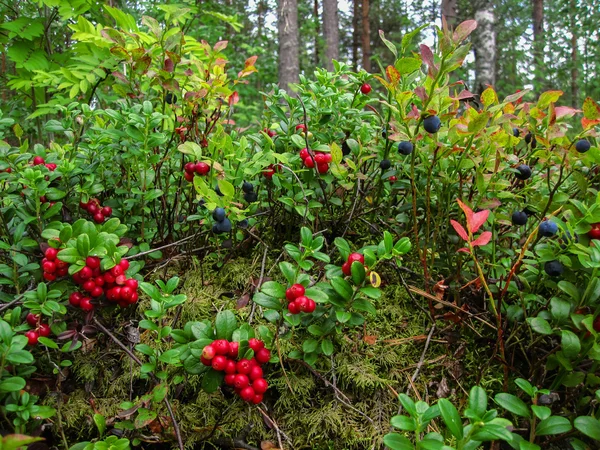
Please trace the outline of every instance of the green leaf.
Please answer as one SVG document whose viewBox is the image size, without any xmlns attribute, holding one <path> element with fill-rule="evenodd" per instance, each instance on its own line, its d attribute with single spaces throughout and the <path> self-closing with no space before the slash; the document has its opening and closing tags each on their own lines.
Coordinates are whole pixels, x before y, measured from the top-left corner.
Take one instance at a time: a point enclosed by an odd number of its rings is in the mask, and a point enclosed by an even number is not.
<svg viewBox="0 0 600 450">
<path fill-rule="evenodd" d="M 291 263 L 287 262 L 281 262 L 280 264 L 279 262 L 279 267 L 282 273 L 283 274 L 290 285 L 295 283 L 296 273 L 296 271 L 294 267 Z"/>
<path fill-rule="evenodd" d="M 531 408 L 534 413 L 538 419 L 543 420 L 547 419 L 551 414 L 551 409 L 545 406 L 532 405 Z"/>
<path fill-rule="evenodd" d="M 377 310 L 369 300 L 363 298 L 359 298 L 355 300 L 354 300 L 352 304 L 352 308 L 360 311 L 364 311 L 369 313 L 375 315 L 377 314 Z"/>
<path fill-rule="evenodd" d="M 396 428 L 405 431 L 415 431 L 417 427 L 416 421 L 411 417 L 397 415 L 392 417 L 390 421 L 391 425 Z"/>
<path fill-rule="evenodd" d="M 417 416 L 417 412 L 415 403 L 414 402 L 410 397 L 405 394 L 401 393 L 398 397 L 401 404 L 406 411 L 414 418 Z"/>
<path fill-rule="evenodd" d="M 487 409 L 487 395 L 484 389 L 478 386 L 474 386 L 471 390 L 469 396 L 469 407 L 474 414 L 479 417 L 482 417 L 485 413 Z"/>
<path fill-rule="evenodd" d="M 471 436 L 473 440 L 485 442 L 486 441 L 493 441 L 499 439 L 509 442 L 513 439 L 512 433 L 506 429 L 506 427 L 500 425 L 488 423 L 486 424 L 475 433 Z"/>
<path fill-rule="evenodd" d="M 453 404 L 449 400 L 445 399 L 440 399 L 438 402 L 438 406 L 440 410 L 440 413 L 446 425 L 453 436 L 460 440 L 463 438 L 463 428 L 460 416 L 457 410 Z"/>
<path fill-rule="evenodd" d="M 364 265 L 357 261 L 354 261 L 351 266 L 351 272 L 353 283 L 356 285 L 362 285 L 365 279 L 366 274 L 365 272 Z"/>
<path fill-rule="evenodd" d="M 331 280 L 331 284 L 333 288 L 343 299 L 347 301 L 351 299 L 353 294 L 353 290 L 350 284 L 344 279 L 340 277 L 336 277 Z"/>
<path fill-rule="evenodd" d="M 0 382 L 0 393 L 15 392 L 19 391 L 25 387 L 26 383 L 24 379 L 20 377 L 9 377 Z"/>
<path fill-rule="evenodd" d="M 167 364 L 173 364 L 178 362 L 179 360 L 179 355 L 180 353 L 179 349 L 172 349 L 163 353 L 159 356 L 158 360 Z"/>
<path fill-rule="evenodd" d="M 385 435 L 383 440 L 384 444 L 392 450 L 414 450 L 415 447 L 413 445 L 407 438 L 397 433 L 390 433 Z"/>
<path fill-rule="evenodd" d="M 500 406 L 512 413 L 522 417 L 530 418 L 531 417 L 529 409 L 525 403 L 520 399 L 512 394 L 504 393 L 498 393 L 494 398 L 495 402 Z"/>
<path fill-rule="evenodd" d="M 528 318 L 527 320 L 529 324 L 534 331 L 539 334 L 546 335 L 552 335 L 552 328 L 548 322 L 544 319 L 539 317 L 534 318 Z"/>
<path fill-rule="evenodd" d="M 350 246 L 346 240 L 340 237 L 336 237 L 334 240 L 334 244 L 337 248 L 343 260 L 347 260 L 347 259 L 351 252 Z"/>
<path fill-rule="evenodd" d="M 202 381 L 202 388 L 205 392 L 210 393 L 215 392 L 223 382 L 224 374 L 223 372 L 218 372 L 211 368 L 209 371 L 204 374 Z"/>
<path fill-rule="evenodd" d="M 308 339 L 303 342 L 303 351 L 306 353 L 310 353 L 315 352 L 318 346 L 318 341 L 314 339 Z"/>
<path fill-rule="evenodd" d="M 328 339 L 324 339 L 321 344 L 321 348 L 322 350 L 324 355 L 329 356 L 333 354 L 334 348 L 333 343 Z"/>
<path fill-rule="evenodd" d="M 234 330 L 237 328 L 237 321 L 232 311 L 225 310 L 218 313 L 215 322 L 216 334 L 218 339 L 225 339 L 230 340 Z"/>
<path fill-rule="evenodd" d="M 269 281 L 264 283 L 263 283 L 260 290 L 265 294 L 272 297 L 279 299 L 285 298 L 286 287 L 275 281 Z"/>
<path fill-rule="evenodd" d="M 586 436 L 591 438 L 597 441 L 600 441 L 600 421 L 594 417 L 588 416 L 578 416 L 574 421 L 574 425 L 576 429 Z"/>
<path fill-rule="evenodd" d="M 515 384 L 529 396 L 532 397 L 534 396 L 536 391 L 530 383 L 526 380 L 521 378 L 517 378 L 516 380 L 515 378 Z"/>
<path fill-rule="evenodd" d="M 312 247 L 312 240 L 313 242 L 312 236 L 312 232 L 306 227 L 302 227 L 301 230 L 301 242 L 303 247 L 308 249 Z"/>
<path fill-rule="evenodd" d="M 86 234 L 80 234 L 77 238 L 76 245 L 77 251 L 81 256 L 85 258 L 88 254 L 90 249 L 90 240 L 88 235 Z"/>
<path fill-rule="evenodd" d="M 360 293 L 361 293 L 372 299 L 379 299 L 382 295 L 381 291 L 377 288 L 371 287 L 372 286 L 368 286 L 360 289 Z"/>
<path fill-rule="evenodd" d="M 98 431 L 101 437 L 105 432 L 106 428 L 106 420 L 104 416 L 100 414 L 93 414 L 93 419 L 98 429 Z"/>
<path fill-rule="evenodd" d="M 253 297 L 253 301 L 257 304 L 266 308 L 277 310 L 281 310 L 282 306 L 281 301 L 274 298 L 266 295 L 258 291 Z"/>
<path fill-rule="evenodd" d="M 536 429 L 536 434 L 539 436 L 554 435 L 569 432 L 572 428 L 570 421 L 564 417 L 556 416 L 551 416 L 546 419 L 541 421 L 538 425 Z"/>
<path fill-rule="evenodd" d="M 572 332 L 568 330 L 561 330 L 561 345 L 563 354 L 568 358 L 572 359 L 576 357 L 579 353 L 581 349 L 581 345 L 578 336 Z"/>
<path fill-rule="evenodd" d="M 53 349 L 57 349 L 59 348 L 56 342 L 46 337 L 39 337 L 38 341 L 42 344 L 49 348 Z"/>
</svg>

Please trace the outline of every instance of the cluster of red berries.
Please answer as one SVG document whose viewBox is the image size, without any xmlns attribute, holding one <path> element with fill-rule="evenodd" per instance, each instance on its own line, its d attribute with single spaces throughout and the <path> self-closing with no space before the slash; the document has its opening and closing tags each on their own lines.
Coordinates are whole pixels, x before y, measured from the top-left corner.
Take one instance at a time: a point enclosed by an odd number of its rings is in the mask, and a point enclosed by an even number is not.
<svg viewBox="0 0 600 450">
<path fill-rule="evenodd" d="M 215 370 L 225 373 L 224 381 L 229 386 L 234 387 L 235 391 L 244 401 L 258 404 L 263 400 L 263 395 L 268 388 L 268 383 L 264 378 L 261 366 L 269 361 L 271 357 L 270 351 L 264 346 L 264 342 L 258 339 L 252 338 L 247 341 L 249 346 L 254 352 L 254 357 L 250 359 L 237 359 L 239 355 L 239 342 L 230 342 L 224 339 L 215 340 L 204 348 L 200 359 L 203 364 L 211 367 Z"/>
<path fill-rule="evenodd" d="M 25 334 L 28 340 L 28 345 L 32 346 L 37 344 L 39 337 L 47 337 L 51 334 L 51 330 L 49 324 L 41 323 L 40 316 L 30 313 L 26 317 L 26 322 L 31 326 L 36 328 L 28 331 Z"/>
<path fill-rule="evenodd" d="M 85 311 L 89 311 L 93 309 L 91 302 L 91 298 L 97 298 L 104 295 L 109 302 L 117 303 L 121 307 L 126 307 L 137 302 L 139 297 L 137 292 L 138 286 L 138 281 L 132 278 L 128 279 L 125 274 L 129 266 L 129 262 L 123 258 L 119 264 L 108 270 L 103 273 L 100 268 L 100 258 L 92 256 L 86 258 L 86 262 L 84 267 L 73 275 L 73 281 L 80 286 L 87 293 L 77 292 L 72 293 L 69 298 L 69 303 L 73 306 L 78 307 Z"/>
<path fill-rule="evenodd" d="M 43 165 L 51 171 L 52 171 L 56 170 L 57 166 L 57 164 L 53 163 L 45 163 L 45 159 L 39 156 L 35 156 L 33 159 L 32 164 L 33 166 L 42 165 Z"/>
<path fill-rule="evenodd" d="M 342 271 L 346 276 L 350 276 L 351 274 L 351 267 L 354 262 L 360 262 L 364 267 L 365 260 L 363 255 L 358 253 L 351 253 L 348 257 L 347 261 L 342 265 Z"/>
<path fill-rule="evenodd" d="M 302 160 L 305 167 L 310 168 L 314 168 L 316 162 L 318 172 L 322 174 L 327 172 L 329 168 L 329 164 L 332 160 L 332 157 L 330 153 L 318 152 L 312 152 L 306 148 L 303 148 L 300 152 L 300 157 Z"/>
<path fill-rule="evenodd" d="M 207 175 L 210 171 L 210 166 L 203 162 L 187 162 L 184 167 L 184 177 L 188 182 L 192 182 L 195 175 L 197 174 L 201 176 Z"/>
<path fill-rule="evenodd" d="M 57 257 L 60 250 L 50 247 L 45 251 L 44 256 L 41 264 L 43 272 L 43 278 L 47 281 L 54 281 L 58 277 L 65 277 L 68 273 L 68 263 L 60 260 Z"/>
<path fill-rule="evenodd" d="M 108 206 L 101 206 L 98 199 L 94 198 L 95 199 L 90 199 L 87 203 L 82 201 L 80 203 L 80 207 L 88 212 L 92 217 L 94 221 L 99 224 L 104 223 L 105 220 L 112 215 L 112 208 Z"/>
<path fill-rule="evenodd" d="M 286 297 L 288 301 L 288 309 L 291 314 L 295 315 L 301 312 L 310 313 L 314 312 L 316 308 L 316 304 L 315 301 L 305 296 L 305 288 L 300 284 L 295 284 L 286 290 Z"/>
<path fill-rule="evenodd" d="M 281 172 L 281 167 L 277 164 L 271 164 L 262 172 L 264 177 L 271 180 L 276 171 L 277 172 Z"/>
<path fill-rule="evenodd" d="M 274 131 L 268 128 L 264 128 L 263 131 L 271 138 L 272 138 L 278 134 Z"/>
</svg>

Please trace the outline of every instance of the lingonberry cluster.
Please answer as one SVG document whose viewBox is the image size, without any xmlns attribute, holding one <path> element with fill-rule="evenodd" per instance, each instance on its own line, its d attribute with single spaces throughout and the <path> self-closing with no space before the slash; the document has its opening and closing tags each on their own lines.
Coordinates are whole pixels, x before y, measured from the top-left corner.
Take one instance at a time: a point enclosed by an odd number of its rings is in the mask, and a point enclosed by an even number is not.
<svg viewBox="0 0 600 450">
<path fill-rule="evenodd" d="M 44 256 L 41 264 L 43 272 L 43 278 L 47 281 L 54 281 L 58 277 L 62 277 L 68 275 L 68 264 L 65 262 L 58 259 L 57 257 L 59 250 L 51 247 L 50 247 L 45 251 Z"/>
<path fill-rule="evenodd" d="M 300 157 L 302 160 L 305 167 L 310 168 L 314 168 L 316 163 L 318 172 L 322 174 L 327 172 L 329 168 L 329 164 L 332 160 L 331 154 L 322 152 L 313 152 L 307 149 L 308 148 L 303 148 L 300 152 Z"/>
<path fill-rule="evenodd" d="M 299 314 L 300 312 L 311 313 L 315 311 L 316 307 L 315 301 L 305 296 L 305 288 L 300 284 L 295 284 L 286 290 L 286 297 L 288 301 L 288 309 L 291 314 Z"/>
<path fill-rule="evenodd" d="M 26 316 L 26 320 L 29 325 L 35 328 L 26 332 L 25 336 L 28 340 L 28 345 L 32 346 L 37 344 L 40 336 L 43 337 L 47 337 L 51 334 L 51 330 L 49 325 L 41 322 L 40 315 L 30 313 Z"/>
<path fill-rule="evenodd" d="M 224 381 L 228 386 L 232 386 L 237 394 L 245 401 L 258 404 L 262 401 L 263 395 L 268 388 L 268 383 L 264 378 L 261 366 L 268 362 L 271 357 L 270 351 L 264 346 L 264 342 L 252 337 L 248 342 L 249 347 L 254 351 L 254 357 L 250 359 L 239 359 L 239 342 L 230 342 L 224 339 L 216 340 L 204 347 L 200 360 L 206 366 L 210 366 L 215 370 L 225 373 Z"/>
<path fill-rule="evenodd" d="M 88 212 L 92 217 L 94 221 L 99 224 L 104 223 L 105 220 L 112 215 L 112 208 L 108 206 L 101 206 L 99 200 L 94 198 L 86 202 L 80 201 L 80 207 Z"/>
<path fill-rule="evenodd" d="M 355 261 L 361 263 L 364 267 L 365 260 L 363 255 L 358 253 L 351 253 L 348 257 L 347 261 L 342 265 L 342 271 L 346 276 L 350 276 L 351 274 L 351 267 L 352 265 Z"/>
<path fill-rule="evenodd" d="M 207 175 L 210 171 L 210 166 L 206 163 L 197 161 L 195 162 L 189 162 L 185 164 L 184 169 L 184 177 L 188 182 L 192 182 L 195 175 L 197 174 L 201 176 Z"/>
<path fill-rule="evenodd" d="M 73 281 L 81 287 L 85 293 L 81 292 L 75 292 L 70 295 L 69 302 L 72 306 L 78 307 L 85 311 L 89 311 L 93 309 L 91 298 L 97 298 L 104 295 L 109 302 L 116 303 L 121 307 L 126 307 L 137 302 L 139 296 L 137 292 L 138 286 L 138 281 L 132 278 L 128 279 L 125 273 L 129 267 L 129 262 L 123 258 L 119 264 L 108 270 L 103 272 L 100 267 L 100 258 L 91 256 L 86 259 L 85 266 L 79 271 L 72 275 Z"/>
<path fill-rule="evenodd" d="M 45 159 L 39 156 L 35 156 L 32 161 L 32 166 L 44 165 L 47 168 L 51 171 L 52 171 L 56 170 L 57 166 L 57 164 L 53 163 L 45 163 Z"/>
</svg>

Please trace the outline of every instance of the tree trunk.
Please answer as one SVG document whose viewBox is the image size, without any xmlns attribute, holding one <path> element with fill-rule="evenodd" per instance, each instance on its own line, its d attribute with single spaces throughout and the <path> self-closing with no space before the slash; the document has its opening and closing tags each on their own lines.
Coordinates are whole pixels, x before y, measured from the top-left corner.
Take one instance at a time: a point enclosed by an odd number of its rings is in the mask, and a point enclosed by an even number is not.
<svg viewBox="0 0 600 450">
<path fill-rule="evenodd" d="M 299 47 L 298 18 L 297 0 L 280 0 L 278 3 L 278 24 L 279 46 L 279 87 L 290 92 L 290 83 L 297 83 L 299 80 Z"/>
<path fill-rule="evenodd" d="M 371 49 L 370 32 L 369 9 L 369 0 L 362 0 L 362 50 L 363 56 L 362 61 L 363 69 L 368 72 L 371 72 Z"/>
<path fill-rule="evenodd" d="M 577 6 L 575 0 L 571 0 L 570 5 L 571 15 L 570 19 L 571 37 L 571 72 L 571 103 L 574 108 L 577 108 L 579 104 L 579 88 L 578 79 L 579 75 L 578 70 L 578 54 L 577 49 L 578 45 L 577 24 L 576 16 L 577 12 Z"/>
<path fill-rule="evenodd" d="M 443 16 L 444 16 L 449 27 L 452 29 L 456 26 L 457 18 L 457 0 L 442 0 L 441 8 L 441 12 Z"/>
<path fill-rule="evenodd" d="M 318 10 L 319 6 L 318 0 L 314 0 L 314 4 L 313 9 L 315 29 L 314 42 L 314 62 L 316 67 L 319 67 L 319 62 L 320 58 L 319 49 L 320 27 L 319 12 Z"/>
<path fill-rule="evenodd" d="M 333 66 L 332 59 L 339 60 L 339 32 L 338 9 L 338 5 L 337 0 L 323 0 L 323 34 L 325 42 L 325 68 L 330 71 L 333 71 Z"/>
<path fill-rule="evenodd" d="M 544 69 L 543 64 L 543 52 L 544 46 L 543 25 L 544 19 L 543 0 L 533 0 L 533 11 L 532 15 L 533 23 L 533 66 L 534 68 L 535 90 L 539 92 L 543 89 L 544 80 L 543 73 Z"/>
<path fill-rule="evenodd" d="M 474 93 L 481 94 L 490 84 L 492 87 L 495 83 L 496 73 L 495 67 L 496 51 L 496 41 L 494 25 L 495 20 L 493 2 L 488 0 L 482 0 L 476 4 L 475 20 L 478 24 L 474 37 L 475 41 L 476 75 L 476 80 Z"/>
<path fill-rule="evenodd" d="M 353 0 L 353 17 L 352 22 L 353 26 L 352 45 L 352 61 L 353 71 L 357 72 L 358 68 L 359 50 L 360 26 L 360 0 Z"/>
</svg>

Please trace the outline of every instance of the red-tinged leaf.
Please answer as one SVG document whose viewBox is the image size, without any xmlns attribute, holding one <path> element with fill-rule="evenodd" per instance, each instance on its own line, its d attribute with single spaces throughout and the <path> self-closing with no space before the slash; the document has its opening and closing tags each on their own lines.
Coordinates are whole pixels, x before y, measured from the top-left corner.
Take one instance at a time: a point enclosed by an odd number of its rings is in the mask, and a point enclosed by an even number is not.
<svg viewBox="0 0 600 450">
<path fill-rule="evenodd" d="M 598 124 L 600 124 L 600 119 L 591 120 L 591 119 L 582 118 L 581 121 L 583 129 L 586 130 L 595 126 Z"/>
<path fill-rule="evenodd" d="M 591 97 L 587 97 L 584 102 L 583 107 L 583 111 L 585 119 L 594 120 L 600 118 L 600 107 Z"/>
<path fill-rule="evenodd" d="M 486 221 L 489 216 L 490 212 L 489 210 L 484 210 L 473 214 L 470 231 L 472 233 L 476 233 L 479 229 Z"/>
<path fill-rule="evenodd" d="M 489 87 L 485 89 L 483 93 L 481 94 L 480 99 L 483 104 L 483 105 L 488 106 L 498 102 L 498 98 L 496 93 L 493 88 L 490 85 Z"/>
<path fill-rule="evenodd" d="M 564 117 L 569 118 L 573 116 L 578 113 L 582 112 L 582 110 L 581 110 L 566 106 L 559 106 L 555 108 L 556 119 L 560 119 Z"/>
<path fill-rule="evenodd" d="M 425 103 L 427 98 L 427 94 L 425 88 L 421 86 L 420 86 L 416 88 L 415 88 L 414 92 L 421 101 Z"/>
<path fill-rule="evenodd" d="M 413 102 L 411 111 L 407 114 L 407 118 L 412 119 L 418 119 L 420 116 L 419 110 L 418 109 L 414 103 Z"/>
<path fill-rule="evenodd" d="M 510 103 L 519 100 L 528 93 L 531 91 L 529 90 L 521 90 L 519 91 L 518 91 L 514 94 L 508 96 L 504 99 L 503 103 Z"/>
<path fill-rule="evenodd" d="M 234 91 L 229 97 L 229 106 L 232 106 L 238 103 L 239 101 L 239 95 L 237 91 Z"/>
<path fill-rule="evenodd" d="M 171 58 L 166 58 L 164 62 L 164 69 L 166 72 L 171 73 L 174 71 L 174 65 L 173 60 L 169 59 Z"/>
<path fill-rule="evenodd" d="M 565 92 L 558 90 L 554 91 L 547 91 L 541 94 L 538 101 L 537 106 L 540 109 L 544 109 L 548 107 L 551 103 L 555 103 Z"/>
<path fill-rule="evenodd" d="M 387 77 L 390 82 L 391 85 L 395 87 L 398 83 L 400 80 L 400 74 L 394 66 L 390 65 L 386 68 L 386 73 Z"/>
<path fill-rule="evenodd" d="M 470 243 L 474 247 L 487 245 L 490 241 L 492 237 L 492 233 L 489 231 L 485 231 L 475 240 Z"/>
<path fill-rule="evenodd" d="M 420 47 L 421 55 L 423 62 L 424 62 L 430 67 L 434 67 L 434 56 L 431 50 L 427 45 L 421 43 Z"/>
<path fill-rule="evenodd" d="M 258 58 L 259 57 L 255 55 L 248 58 L 245 62 L 245 67 L 254 66 Z"/>
<path fill-rule="evenodd" d="M 465 89 L 466 90 L 461 91 L 456 98 L 458 100 L 473 99 L 474 97 L 473 93 Z"/>
<path fill-rule="evenodd" d="M 469 36 L 477 27 L 477 22 L 474 20 L 467 20 L 458 25 L 453 35 L 453 41 L 457 44 L 461 42 Z"/>
<path fill-rule="evenodd" d="M 467 232 L 461 224 L 454 220 L 450 220 L 450 222 L 452 226 L 457 233 L 463 240 L 468 241 L 469 239 Z"/>
<path fill-rule="evenodd" d="M 218 41 L 214 46 L 214 51 L 217 52 L 218 52 L 225 49 L 227 47 L 228 43 L 228 41 Z"/>
<path fill-rule="evenodd" d="M 471 251 L 467 248 L 465 247 L 463 247 L 459 249 L 456 251 L 459 252 L 471 253 Z"/>
<path fill-rule="evenodd" d="M 472 229 L 472 225 L 473 214 L 474 214 L 471 208 L 470 208 L 466 205 L 459 199 L 457 199 L 459 206 L 465 214 L 467 222 L 467 227 L 470 231 Z"/>
</svg>

